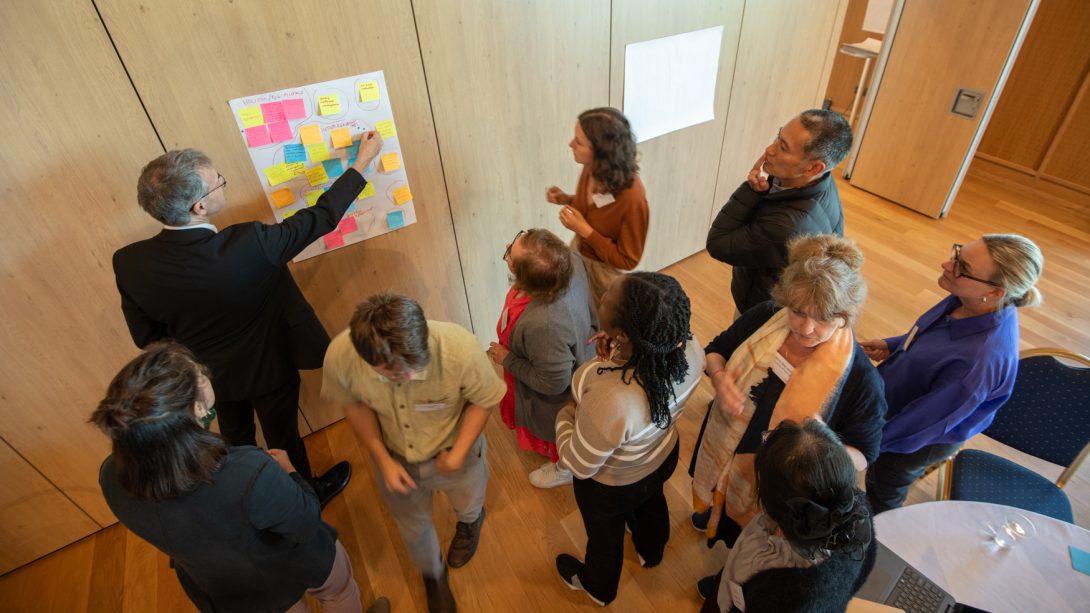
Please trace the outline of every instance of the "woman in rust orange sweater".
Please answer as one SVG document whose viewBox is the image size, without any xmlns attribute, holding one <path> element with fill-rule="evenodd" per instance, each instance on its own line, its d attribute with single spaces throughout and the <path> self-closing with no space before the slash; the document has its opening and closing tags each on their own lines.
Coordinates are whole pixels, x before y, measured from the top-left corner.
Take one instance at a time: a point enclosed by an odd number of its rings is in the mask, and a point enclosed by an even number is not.
<svg viewBox="0 0 1090 613">
<path fill-rule="evenodd" d="M 574 196 L 555 186 L 548 188 L 546 195 L 548 202 L 562 206 L 559 216 L 561 223 L 576 234 L 573 247 L 585 261 L 594 302 L 598 303 L 612 280 L 624 271 L 633 270 L 642 257 L 648 229 L 648 205 L 643 184 L 638 174 L 636 143 L 627 118 L 615 108 L 602 107 L 583 112 L 576 123 L 574 137 L 570 143 L 575 161 L 583 166 Z"/>
</svg>

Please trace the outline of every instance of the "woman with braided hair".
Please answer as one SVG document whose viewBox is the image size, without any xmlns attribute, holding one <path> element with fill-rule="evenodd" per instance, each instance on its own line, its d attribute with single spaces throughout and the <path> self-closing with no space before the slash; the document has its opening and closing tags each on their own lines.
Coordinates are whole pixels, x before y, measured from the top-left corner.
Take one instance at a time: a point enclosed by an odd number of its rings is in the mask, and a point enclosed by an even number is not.
<svg viewBox="0 0 1090 613">
<path fill-rule="evenodd" d="M 792 613 L 831 613 L 844 611 L 853 594 L 863 585 L 873 566 L 876 546 L 873 536 L 873 518 L 863 493 L 856 488 L 856 472 L 852 461 L 836 434 L 817 419 L 808 419 L 802 423 L 786 420 L 770 433 L 757 452 L 755 462 L 757 493 L 761 510 L 745 527 L 727 556 L 722 572 L 702 580 L 697 588 L 706 599 L 701 613 L 734 611 Z"/>
<path fill-rule="evenodd" d="M 642 566 L 653 567 L 661 562 L 669 534 L 669 515 L 662 487 L 678 463 L 678 435 L 674 423 L 698 383 L 704 354 L 690 332 L 690 301 L 675 279 L 658 273 L 638 272 L 615 278 L 603 296 L 598 311 L 601 334 L 598 357 L 581 366 L 574 374 L 572 388 L 574 401 L 566 405 L 557 416 L 556 437 L 560 463 L 574 474 L 573 489 L 588 537 L 585 563 L 566 553 L 556 558 L 557 570 L 570 589 L 585 590 L 594 602 L 604 606 L 615 598 L 623 561 L 623 539 L 627 524 Z"/>
</svg>

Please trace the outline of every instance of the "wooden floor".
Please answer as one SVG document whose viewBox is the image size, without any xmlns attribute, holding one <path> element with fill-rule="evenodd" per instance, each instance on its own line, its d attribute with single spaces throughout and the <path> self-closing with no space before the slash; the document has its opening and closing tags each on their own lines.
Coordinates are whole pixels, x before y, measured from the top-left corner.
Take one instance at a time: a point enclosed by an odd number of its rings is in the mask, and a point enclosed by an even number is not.
<svg viewBox="0 0 1090 613">
<path fill-rule="evenodd" d="M 1006 170 L 977 163 L 947 220 L 934 221 L 841 183 L 849 235 L 858 241 L 868 258 L 864 272 L 872 290 L 858 331 L 861 338 L 905 332 L 915 318 L 942 297 L 935 281 L 952 242 L 967 242 L 985 232 L 1020 232 L 1034 239 L 1044 250 L 1047 262 L 1041 286 L 1046 305 L 1021 313 L 1023 347 L 1060 346 L 1090 354 L 1090 313 L 1084 298 L 1090 280 L 1090 197 L 1061 197 L 1030 187 Z M 450 572 L 451 585 L 462 611 L 598 611 L 584 595 L 564 588 L 552 562 L 559 552 L 582 553 L 585 537 L 570 487 L 541 491 L 530 486 L 525 475 L 540 464 L 540 458 L 517 449 L 513 437 L 496 418 L 487 425 L 491 478 L 487 500 L 488 516 L 478 554 L 467 567 Z M 164 556 L 124 529 L 116 525 L 0 578 L 0 611 L 112 612 L 193 611 Z M 349 552 L 366 603 L 375 595 L 388 595 L 396 612 L 427 611 L 421 581 L 404 551 L 393 520 L 378 495 L 370 463 L 343 421 L 307 438 L 314 468 L 326 468 L 341 458 L 350 460 L 356 473 L 344 494 L 328 505 L 323 518 L 336 527 Z M 667 486 L 673 534 L 661 567 L 642 570 L 628 541 L 619 595 L 610 611 L 697 611 L 695 580 L 718 569 L 724 549 L 708 550 L 689 524 L 689 483 L 684 470 L 679 469 Z M 694 300 L 693 331 L 703 343 L 727 326 L 733 307 L 728 292 L 729 268 L 701 253 L 669 268 Z M 710 390 L 704 381 L 679 422 L 682 464 L 686 466 Z M 1080 526 L 1090 526 L 1090 485 L 1083 474 L 1068 487 Z M 435 520 L 443 544 L 452 537 L 455 520 L 444 498 L 437 495 Z M 911 492 L 910 503 L 932 499 L 935 485 L 926 479 Z M 996 444 L 979 437 L 970 446 L 993 448 Z"/>
</svg>

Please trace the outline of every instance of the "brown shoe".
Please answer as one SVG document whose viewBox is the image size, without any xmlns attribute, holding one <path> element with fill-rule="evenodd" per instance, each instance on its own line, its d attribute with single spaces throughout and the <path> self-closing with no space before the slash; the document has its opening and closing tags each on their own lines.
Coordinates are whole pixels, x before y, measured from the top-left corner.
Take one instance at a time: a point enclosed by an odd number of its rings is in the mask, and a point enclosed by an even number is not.
<svg viewBox="0 0 1090 613">
<path fill-rule="evenodd" d="M 475 553 L 479 543 L 481 529 L 485 516 L 485 509 L 482 507 L 479 517 L 472 523 L 457 522 L 456 532 L 451 542 L 447 556 L 447 562 L 450 567 L 455 568 L 461 567 L 468 563 Z"/>
<path fill-rule="evenodd" d="M 447 573 L 444 569 L 442 574 L 436 578 L 432 578 L 425 575 L 423 577 L 429 613 L 456 613 L 457 607 L 452 593 L 449 587 Z"/>
</svg>

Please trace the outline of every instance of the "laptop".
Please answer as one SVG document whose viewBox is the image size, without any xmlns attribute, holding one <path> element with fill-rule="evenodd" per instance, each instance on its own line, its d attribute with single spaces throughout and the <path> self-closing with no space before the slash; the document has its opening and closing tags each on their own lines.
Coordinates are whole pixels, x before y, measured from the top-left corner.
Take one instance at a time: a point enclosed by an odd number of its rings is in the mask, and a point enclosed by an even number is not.
<svg viewBox="0 0 1090 613">
<path fill-rule="evenodd" d="M 977 612 L 981 610 L 965 605 L 959 605 L 950 594 L 923 575 L 883 544 L 878 541 L 876 559 L 874 567 L 863 587 L 855 594 L 858 598 L 888 605 L 903 610 L 907 613 L 962 613 Z"/>
</svg>

